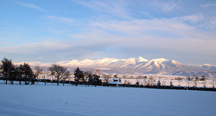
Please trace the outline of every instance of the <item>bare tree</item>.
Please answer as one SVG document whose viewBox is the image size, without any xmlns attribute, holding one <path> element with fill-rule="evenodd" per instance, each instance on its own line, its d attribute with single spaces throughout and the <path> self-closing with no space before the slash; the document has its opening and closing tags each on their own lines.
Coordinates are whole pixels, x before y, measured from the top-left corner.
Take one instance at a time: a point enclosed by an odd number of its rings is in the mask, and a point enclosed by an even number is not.
<svg viewBox="0 0 216 117">
<path fill-rule="evenodd" d="M 181 86 L 182 78 L 178 77 L 177 80 L 178 78 L 179 88 Z"/>
<path fill-rule="evenodd" d="M 189 88 L 189 84 L 190 78 L 188 75 L 186 78 L 187 82 L 187 86 L 188 84 L 187 89 Z"/>
<path fill-rule="evenodd" d="M 36 66 L 35 69 L 36 70 L 35 73 L 35 77 L 38 78 L 39 74 L 41 74 L 43 70 L 40 66 Z"/>
<path fill-rule="evenodd" d="M 206 86 L 206 79 L 205 75 L 202 75 L 201 78 L 202 81 L 204 81 L 204 89 Z"/>
<path fill-rule="evenodd" d="M 46 85 L 46 73 L 44 69 L 43 76 L 43 77 L 45 85 Z M 49 75 L 52 76 L 52 74 Z"/>
<path fill-rule="evenodd" d="M 146 82 L 147 76 L 143 77 L 144 86 L 145 84 L 146 86 Z"/>
<path fill-rule="evenodd" d="M 166 83 L 166 81 L 163 77 L 162 81 L 162 85 L 164 85 L 165 87 Z"/>
<path fill-rule="evenodd" d="M 140 77 L 136 78 L 136 85 L 140 85 L 140 79 L 138 79 L 142 77 L 138 76 Z"/>
<path fill-rule="evenodd" d="M 129 86 L 131 84 L 129 80 L 128 79 L 127 83 Z"/>
<path fill-rule="evenodd" d="M 155 81 L 153 76 L 151 76 L 149 77 L 150 83 L 151 87 Z"/>
<path fill-rule="evenodd" d="M 214 86 L 215 78 L 212 78 L 212 85 L 213 91 L 215 87 Z"/>
<path fill-rule="evenodd" d="M 101 76 L 100 75 L 100 71 L 101 70 L 97 69 L 95 75 Z"/>
<path fill-rule="evenodd" d="M 65 80 L 68 79 L 71 74 L 70 75 L 70 71 L 67 71 L 63 77 L 63 85 L 64 87 Z"/>
<path fill-rule="evenodd" d="M 197 87 L 197 83 L 198 77 L 197 75 L 194 79 L 194 83 L 196 89 Z"/>
<path fill-rule="evenodd" d="M 124 80 L 124 84 L 127 84 L 127 80 Z"/>
<path fill-rule="evenodd" d="M 68 73 L 67 68 L 64 67 L 59 65 L 53 64 L 52 65 L 52 66 L 47 69 L 50 71 L 51 71 L 51 75 L 54 75 L 57 79 L 57 86 L 59 86 L 59 83 L 60 79 L 64 78 Z"/>
<path fill-rule="evenodd" d="M 102 75 L 102 76 L 104 79 L 104 81 L 106 84 L 110 81 L 111 75 L 105 74 Z"/>
</svg>

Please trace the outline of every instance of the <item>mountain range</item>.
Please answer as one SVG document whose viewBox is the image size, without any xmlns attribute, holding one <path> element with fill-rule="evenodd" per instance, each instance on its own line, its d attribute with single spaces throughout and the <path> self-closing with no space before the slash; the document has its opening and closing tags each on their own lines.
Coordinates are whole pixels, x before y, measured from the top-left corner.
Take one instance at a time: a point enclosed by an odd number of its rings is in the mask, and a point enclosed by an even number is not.
<svg viewBox="0 0 216 117">
<path fill-rule="evenodd" d="M 166 58 L 161 58 L 149 60 L 143 58 L 143 57 L 140 57 L 136 58 L 121 59 L 111 58 L 106 58 L 94 60 L 89 59 L 85 59 L 81 61 L 76 60 L 68 61 L 61 61 L 56 63 L 58 64 L 69 67 L 70 68 L 74 68 L 79 67 L 84 70 L 96 69 L 100 69 L 103 73 L 107 73 L 111 74 L 113 73 L 126 74 L 156 74 L 167 75 L 188 76 L 199 76 L 204 75 L 207 77 L 215 77 L 216 75 L 216 66 L 210 65 L 211 64 L 197 65 L 185 65 L 178 62 L 174 60 L 164 59 Z"/>
</svg>

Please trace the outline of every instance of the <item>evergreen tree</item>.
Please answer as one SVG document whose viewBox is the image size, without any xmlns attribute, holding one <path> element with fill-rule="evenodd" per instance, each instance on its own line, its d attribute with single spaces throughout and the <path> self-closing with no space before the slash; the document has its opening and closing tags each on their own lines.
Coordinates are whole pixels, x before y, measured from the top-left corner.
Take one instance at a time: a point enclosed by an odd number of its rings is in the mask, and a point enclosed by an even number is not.
<svg viewBox="0 0 216 117">
<path fill-rule="evenodd" d="M 81 78 L 83 81 L 84 83 L 85 81 L 84 76 L 84 72 L 81 70 L 80 69 L 78 66 L 77 69 L 74 70 L 74 74 L 75 78 L 74 76 L 75 80 L 77 86 L 78 85 Z"/>
<path fill-rule="evenodd" d="M 27 85 L 31 80 L 32 84 L 34 84 L 34 80 L 35 76 L 31 68 L 28 63 L 24 63 L 19 66 L 20 71 L 19 71 L 22 77 L 24 74 L 25 81 L 25 85 L 26 83 Z M 27 82 L 28 79 L 28 83 Z"/>
<path fill-rule="evenodd" d="M 2 62 L 1 69 L 3 70 L 3 74 L 6 79 L 6 83 L 7 85 L 7 81 L 9 77 L 11 72 L 14 68 L 14 66 L 12 62 L 13 61 L 6 58 L 5 58 L 0 62 Z"/>
</svg>

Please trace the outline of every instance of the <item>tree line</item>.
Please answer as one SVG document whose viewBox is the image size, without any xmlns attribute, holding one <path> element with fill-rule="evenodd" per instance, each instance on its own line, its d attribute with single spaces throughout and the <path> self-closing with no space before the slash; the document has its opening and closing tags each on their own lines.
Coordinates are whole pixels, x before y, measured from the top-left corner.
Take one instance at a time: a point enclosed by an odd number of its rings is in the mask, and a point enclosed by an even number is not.
<svg viewBox="0 0 216 117">
<path fill-rule="evenodd" d="M 13 65 L 12 60 L 10 60 L 6 58 L 5 58 L 1 61 L 2 63 L 2 65 L 0 66 L 3 76 L 6 80 L 6 84 L 7 84 L 9 79 L 13 85 L 13 83 L 14 80 L 19 80 L 21 85 L 21 80 L 24 80 L 26 85 L 28 83 L 30 83 L 27 81 L 31 81 L 33 85 L 34 83 L 34 78 L 37 77 L 37 74 L 34 74 L 31 68 L 28 63 L 24 63 L 18 66 Z"/>
<path fill-rule="evenodd" d="M 40 66 L 36 66 L 35 69 L 34 67 L 35 71 L 34 73 L 32 69 L 27 62 L 19 65 L 18 66 L 13 64 L 12 60 L 6 59 L 8 58 L 3 58 L 2 63 L 0 66 L 0 74 L 4 75 L 3 76 L 3 79 L 6 80 L 6 84 L 8 83 L 8 79 L 12 85 L 14 81 L 19 81 L 20 86 L 22 81 L 26 82 L 24 83 L 26 84 L 30 84 L 28 83 L 34 84 L 39 75 L 41 74 L 43 70 Z M 102 83 L 100 79 L 100 72 L 98 69 L 94 74 L 93 70 L 89 71 L 82 71 L 78 66 L 74 71 L 74 79 L 73 83 L 76 85 L 80 84 L 93 85 L 101 85 Z M 48 75 L 55 76 L 57 85 L 59 85 L 60 81 L 63 81 L 63 86 L 65 81 L 65 80 L 69 78 L 71 74 L 71 72 L 65 67 L 56 64 L 52 64 L 47 70 L 51 73 Z M 148 79 L 147 76 L 141 77 L 143 76 L 139 76 L 135 84 L 139 86 L 140 85 L 140 81 L 138 79 L 140 78 L 144 80 L 144 85 L 150 86 L 157 85 L 160 87 L 163 84 L 160 81 L 160 77 L 158 83 L 155 83 L 156 80 L 151 75 Z M 197 88 L 197 84 L 199 79 L 197 76 L 194 78 L 186 77 L 188 87 L 189 87 L 190 81 L 194 81 L 194 87 Z M 103 74 L 102 76 L 104 81 L 103 85 L 107 86 L 110 79 L 112 76 Z M 204 81 L 204 87 L 206 87 L 206 78 L 203 74 L 200 79 L 200 81 Z M 181 81 L 184 79 L 179 77 L 174 79 L 178 81 L 180 87 Z M 130 84 L 130 82 L 125 80 L 123 84 Z M 170 86 L 174 86 L 171 80 L 170 82 Z M 214 89 L 214 79 L 211 80 L 213 80 L 212 84 Z M 113 77 L 118 77 L 117 74 Z M 125 77 L 124 75 L 123 78 Z"/>
<path fill-rule="evenodd" d="M 35 67 L 35 71 L 34 73 L 31 67 L 30 67 L 28 63 L 24 63 L 17 66 L 13 64 L 12 60 L 6 59 L 8 58 L 3 58 L 2 63 L 2 64 L 0 67 L 1 73 L 6 81 L 6 84 L 8 84 L 8 80 L 10 80 L 12 85 L 15 80 L 20 82 L 19 83 L 21 86 L 21 81 L 25 81 L 25 84 L 30 84 L 28 83 L 34 84 L 39 75 L 40 74 L 41 74 L 43 70 L 41 67 L 37 66 Z M 82 71 L 78 66 L 74 71 L 74 83 L 77 85 L 81 83 L 83 83 L 87 85 L 98 85 L 102 84 L 102 81 L 98 78 L 100 78 L 100 75 L 96 73 L 98 72 L 97 70 L 94 74 L 92 70 L 90 71 L 85 71 L 87 72 Z M 48 67 L 48 71 L 50 71 L 50 75 L 55 77 L 57 80 L 57 85 L 59 85 L 60 80 L 66 81 L 64 80 L 68 79 L 71 74 L 69 70 L 67 70 L 67 68 L 60 65 L 54 64 L 52 64 L 51 67 Z"/>
</svg>

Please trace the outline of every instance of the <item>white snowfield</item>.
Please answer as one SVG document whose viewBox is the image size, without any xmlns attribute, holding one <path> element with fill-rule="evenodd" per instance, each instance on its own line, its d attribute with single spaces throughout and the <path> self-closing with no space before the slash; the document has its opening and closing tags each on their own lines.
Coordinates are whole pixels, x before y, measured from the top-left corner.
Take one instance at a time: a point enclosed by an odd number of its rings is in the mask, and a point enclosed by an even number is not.
<svg viewBox="0 0 216 117">
<path fill-rule="evenodd" d="M 105 87 L 99 86 L 96 87 L 92 86 L 87 87 L 83 85 L 76 86 L 67 84 L 58 86 L 56 84 L 48 83 L 45 85 L 41 83 L 33 85 L 19 85 L 16 81 L 14 85 L 8 84 L 4 84 L 0 81 L 0 116 L 41 116 L 39 115 L 47 116 L 91 116 L 152 116 L 150 115 L 159 116 L 173 116 L 177 115 L 184 116 L 192 116 L 190 115 L 199 116 L 216 115 L 216 99 L 215 101 L 216 92 L 206 91 L 177 90 L 156 89 L 138 88 L 109 87 Z"/>
</svg>

